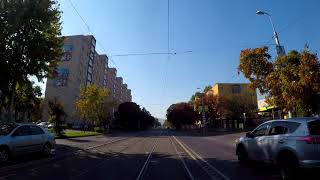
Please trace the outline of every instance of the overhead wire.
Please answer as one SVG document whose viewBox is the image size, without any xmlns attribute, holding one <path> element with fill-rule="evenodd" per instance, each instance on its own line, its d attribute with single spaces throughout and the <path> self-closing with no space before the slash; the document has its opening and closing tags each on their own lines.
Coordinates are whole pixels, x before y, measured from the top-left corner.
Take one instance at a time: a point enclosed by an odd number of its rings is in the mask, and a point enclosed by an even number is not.
<svg viewBox="0 0 320 180">
<path fill-rule="evenodd" d="M 168 64 L 170 60 L 170 0 L 167 0 L 167 59 L 165 61 L 164 68 L 165 68 L 164 72 L 163 87 L 163 97 L 165 96 L 166 92 L 167 79 L 168 73 Z"/>
<path fill-rule="evenodd" d="M 90 27 L 83 17 L 82 17 L 80 13 L 75 6 L 72 1 L 73 0 L 68 0 L 72 8 L 80 18 L 84 24 L 87 29 L 89 33 L 93 35 L 94 34 L 91 30 Z M 104 52 L 105 54 L 109 54 L 101 43 L 96 38 L 96 42 Z M 109 58 L 113 64 L 117 69 L 118 72 L 120 72 L 120 69 L 119 68 L 113 59 L 109 57 Z"/>
</svg>

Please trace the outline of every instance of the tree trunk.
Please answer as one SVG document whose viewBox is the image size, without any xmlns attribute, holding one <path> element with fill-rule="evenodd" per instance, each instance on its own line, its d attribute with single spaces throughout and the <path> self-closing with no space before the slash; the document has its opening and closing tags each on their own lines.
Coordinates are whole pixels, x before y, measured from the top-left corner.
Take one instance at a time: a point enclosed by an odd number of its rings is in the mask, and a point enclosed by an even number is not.
<svg viewBox="0 0 320 180">
<path fill-rule="evenodd" d="M 9 100 L 9 109 L 8 114 L 9 120 L 12 120 L 13 118 L 14 113 L 13 115 L 14 106 L 15 94 L 15 90 L 17 82 L 15 80 L 12 85 L 11 92 L 12 90 L 11 95 L 11 96 Z"/>
</svg>

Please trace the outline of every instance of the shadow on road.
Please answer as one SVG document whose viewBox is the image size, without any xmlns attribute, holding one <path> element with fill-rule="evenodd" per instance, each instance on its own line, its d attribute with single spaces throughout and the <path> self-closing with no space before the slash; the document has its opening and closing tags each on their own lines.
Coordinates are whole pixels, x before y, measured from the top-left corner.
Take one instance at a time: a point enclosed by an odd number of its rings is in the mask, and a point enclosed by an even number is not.
<svg viewBox="0 0 320 180">
<path fill-rule="evenodd" d="M 28 156 L 18 157 L 11 160 L 6 167 L 0 169 L 0 178 L 9 175 L 13 175 L 9 179 L 59 179 L 116 179 L 127 180 L 136 178 L 145 161 L 148 156 L 148 149 L 142 148 L 134 145 L 129 149 L 119 145 L 119 152 L 108 151 L 104 152 L 92 150 L 85 150 L 70 146 L 62 145 L 58 145 L 57 149 L 57 153 L 55 157 L 44 157 L 36 153 Z M 269 165 L 258 163 L 252 163 L 248 165 L 240 165 L 236 160 L 224 160 L 213 158 L 205 158 L 205 160 L 231 179 L 244 179 L 248 180 L 255 179 L 261 180 L 272 179 L 280 179 L 276 168 Z M 150 179 L 154 180 L 163 179 L 187 179 L 187 175 L 179 158 L 175 155 L 164 153 L 154 153 L 151 157 L 150 162 L 144 175 L 145 179 Z M 318 179 L 315 172 L 303 174 L 303 179 Z M 191 171 L 195 175 L 200 173 L 195 171 L 201 169 L 193 167 L 186 161 Z M 28 164 L 28 165 L 10 169 L 4 168 L 17 165 Z M 142 134 L 143 137 L 153 138 L 153 136 Z M 163 137 L 169 134 L 162 134 Z M 134 150 L 136 147 L 140 150 Z M 73 155 L 69 153 L 77 153 Z M 189 157 L 189 162 L 192 161 Z M 70 154 L 66 156 L 63 155 Z"/>
</svg>

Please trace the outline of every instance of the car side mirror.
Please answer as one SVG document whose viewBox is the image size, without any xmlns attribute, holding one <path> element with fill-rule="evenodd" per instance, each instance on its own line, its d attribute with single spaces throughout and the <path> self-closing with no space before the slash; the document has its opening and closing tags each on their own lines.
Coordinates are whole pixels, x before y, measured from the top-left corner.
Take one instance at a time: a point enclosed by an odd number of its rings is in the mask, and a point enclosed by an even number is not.
<svg viewBox="0 0 320 180">
<path fill-rule="evenodd" d="M 255 137 L 254 136 L 251 132 L 247 132 L 246 135 L 246 137 L 251 138 Z"/>
</svg>

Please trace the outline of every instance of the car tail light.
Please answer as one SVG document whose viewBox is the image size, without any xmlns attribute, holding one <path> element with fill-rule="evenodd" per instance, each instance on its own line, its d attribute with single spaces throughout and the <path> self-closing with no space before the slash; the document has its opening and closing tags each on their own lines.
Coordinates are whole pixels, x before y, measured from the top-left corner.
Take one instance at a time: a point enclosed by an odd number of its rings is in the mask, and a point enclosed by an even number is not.
<svg viewBox="0 0 320 180">
<path fill-rule="evenodd" d="M 309 144 L 320 144 L 320 138 L 318 137 L 304 136 L 306 137 L 300 137 L 299 140 L 303 141 Z"/>
</svg>

